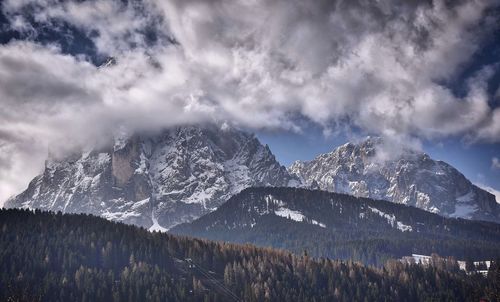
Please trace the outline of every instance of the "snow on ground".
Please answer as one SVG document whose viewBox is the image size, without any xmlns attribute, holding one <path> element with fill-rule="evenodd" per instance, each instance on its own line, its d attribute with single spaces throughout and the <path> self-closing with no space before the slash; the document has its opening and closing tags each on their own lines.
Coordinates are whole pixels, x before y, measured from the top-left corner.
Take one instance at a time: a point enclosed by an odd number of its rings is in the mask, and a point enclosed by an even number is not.
<svg viewBox="0 0 500 302">
<path fill-rule="evenodd" d="M 282 201 L 273 197 L 272 195 L 268 195 L 264 198 L 266 202 L 267 210 L 269 210 L 269 204 L 272 203 L 279 206 L 280 207 L 284 207 L 285 205 L 286 204 Z"/>
<path fill-rule="evenodd" d="M 438 214 L 440 211 L 437 207 L 433 206 L 427 210 L 432 213 Z"/>
<path fill-rule="evenodd" d="M 111 157 L 110 154 L 106 153 L 100 153 L 97 155 L 96 164 L 100 167 L 101 167 L 107 164 L 111 161 Z"/>
<path fill-rule="evenodd" d="M 147 172 L 147 166 L 146 164 L 147 158 L 143 152 L 141 152 L 140 155 L 140 160 L 139 164 L 134 173 L 139 174 L 143 174 Z"/>
<path fill-rule="evenodd" d="M 417 191 L 417 203 L 418 207 L 423 208 L 427 208 L 431 201 L 429 195 L 425 193 Z"/>
<path fill-rule="evenodd" d="M 319 226 L 326 229 L 326 225 L 313 219 L 309 219 L 299 211 L 290 209 L 286 207 L 286 205 L 283 201 L 276 199 L 271 195 L 268 195 L 265 197 L 267 208 L 265 212 L 260 214 L 265 214 L 269 213 L 269 204 L 272 203 L 278 207 L 274 212 L 275 215 L 289 219 L 299 222 L 306 222 L 310 221 L 311 224 Z"/>
<path fill-rule="evenodd" d="M 149 202 L 149 198 L 140 201 L 126 200 L 122 198 L 112 199 L 106 202 L 108 207 L 100 216 L 107 219 L 115 221 L 124 221 L 133 217 L 140 217 L 142 214 L 141 208 L 147 207 Z"/>
<path fill-rule="evenodd" d="M 206 188 L 208 189 L 202 190 L 198 189 L 191 194 L 191 195 L 186 198 L 182 199 L 182 202 L 188 204 L 201 204 L 205 207 L 206 207 L 206 203 L 207 201 L 212 199 L 215 193 L 217 193 L 216 188 Z M 164 195 L 175 194 L 180 194 L 184 191 L 174 191 Z"/>
<path fill-rule="evenodd" d="M 240 164 L 237 158 L 233 159 L 223 162 L 224 171 L 226 171 L 226 175 L 229 181 L 229 183 L 233 185 L 231 192 L 233 194 L 239 192 L 250 185 L 252 181 L 250 177 L 250 170 L 246 165 Z"/>
<path fill-rule="evenodd" d="M 278 216 L 282 217 L 296 221 L 301 222 L 305 219 L 305 217 L 301 212 L 292 210 L 285 208 L 280 208 L 277 210 L 275 210 L 275 214 Z"/>
<path fill-rule="evenodd" d="M 151 218 L 152 217 L 153 224 L 149 229 L 149 231 L 154 232 L 154 231 L 163 232 L 167 232 L 167 229 L 163 227 L 158 223 L 157 219 L 154 215 L 154 211 L 153 210 Z"/>
<path fill-rule="evenodd" d="M 146 204 L 149 203 L 150 199 L 151 198 L 146 198 L 146 199 L 139 201 L 135 202 L 131 208 L 131 209 L 136 210 Z"/>
<path fill-rule="evenodd" d="M 311 223 L 315 225 L 317 225 L 323 228 L 326 228 L 326 225 L 322 223 L 315 220 L 311 220 Z"/>
<path fill-rule="evenodd" d="M 399 221 L 397 221 L 397 228 L 402 231 L 404 232 L 409 231 L 411 232 L 412 231 L 412 227 L 408 225 L 406 225 L 402 223 Z"/>
<path fill-rule="evenodd" d="M 280 207 L 280 208 L 274 211 L 275 215 L 289 219 L 299 222 L 305 222 L 307 221 L 307 217 L 305 216 L 299 211 L 288 209 L 289 208 Z M 310 221 L 312 225 L 317 225 L 323 228 L 326 228 L 326 225 L 322 223 L 312 219 Z"/>
<path fill-rule="evenodd" d="M 368 207 L 371 211 L 386 219 L 389 224 L 393 227 L 395 227 L 400 230 L 404 232 L 413 230 L 411 226 L 403 224 L 402 222 L 396 220 L 396 218 L 394 214 L 388 214 L 383 212 L 378 209 L 370 207 Z"/>
<path fill-rule="evenodd" d="M 134 217 L 140 217 L 141 215 L 142 214 L 133 211 L 119 212 L 109 212 L 107 209 L 106 212 L 102 213 L 101 216 L 109 220 L 118 221 L 123 221 L 129 218 Z"/>
</svg>

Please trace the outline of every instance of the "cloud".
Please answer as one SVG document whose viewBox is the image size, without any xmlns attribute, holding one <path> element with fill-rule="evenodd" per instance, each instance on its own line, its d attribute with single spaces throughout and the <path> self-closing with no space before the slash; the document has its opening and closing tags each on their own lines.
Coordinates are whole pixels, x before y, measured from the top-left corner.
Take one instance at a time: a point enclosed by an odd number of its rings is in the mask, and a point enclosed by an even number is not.
<svg viewBox="0 0 500 302">
<path fill-rule="evenodd" d="M 495 170 L 496 170 L 500 169 L 500 161 L 497 157 L 493 157 L 492 160 L 491 168 Z"/>
<path fill-rule="evenodd" d="M 2 2 L 2 10 L 8 19 L 12 30 L 29 32 L 28 37 L 37 36 L 37 28 L 75 26 L 90 39 L 100 55 L 115 57 L 116 64 L 101 68 L 94 66 L 86 56 L 74 56 L 62 50 L 60 45 L 29 38 L 0 46 L 0 136 L 2 174 L 0 183 L 12 183 L 1 189 L 0 200 L 20 189 L 18 182 L 24 183 L 34 175 L 28 166 L 41 167 L 46 147 L 63 150 L 105 142 L 118 124 L 134 130 L 148 130 L 180 124 L 213 121 L 253 128 L 301 129 L 297 119 L 305 118 L 322 126 L 327 133 L 333 128 L 353 127 L 372 134 L 399 138 L 421 138 L 428 139 L 460 135 L 476 140 L 500 142 L 500 111 L 490 107 L 487 82 L 498 69 L 497 65 L 486 66 L 464 80 L 465 94 L 458 96 L 447 86 L 473 57 L 498 20 L 484 17 L 496 5 L 494 1 L 381 1 L 368 4 L 362 1 L 292 1 L 288 0 L 218 1 L 59 1 L 6 0 Z"/>
<path fill-rule="evenodd" d="M 496 200 L 496 202 L 500 204 L 500 191 L 489 186 L 481 184 L 476 184 L 477 186 L 494 195 Z"/>
</svg>

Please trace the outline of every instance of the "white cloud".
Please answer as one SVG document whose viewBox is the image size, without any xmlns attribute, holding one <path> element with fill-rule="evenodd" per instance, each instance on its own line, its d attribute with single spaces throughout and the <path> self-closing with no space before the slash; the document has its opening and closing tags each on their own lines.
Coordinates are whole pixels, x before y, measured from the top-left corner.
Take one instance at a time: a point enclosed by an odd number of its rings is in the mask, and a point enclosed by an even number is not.
<svg viewBox="0 0 500 302">
<path fill-rule="evenodd" d="M 492 160 L 491 168 L 496 170 L 499 169 L 500 169 L 500 161 L 497 157 L 493 157 Z"/>
<path fill-rule="evenodd" d="M 496 200 L 496 202 L 500 204 L 500 191 L 489 186 L 481 184 L 476 184 L 477 186 L 494 195 Z"/>
<path fill-rule="evenodd" d="M 329 129 L 335 125 L 352 126 L 399 141 L 408 138 L 432 138 L 453 135 L 467 135 L 473 140 L 500 141 L 500 111 L 489 107 L 485 84 L 497 66 L 487 66 L 467 80 L 465 95 L 458 97 L 441 83 L 450 81 L 479 48 L 489 31 L 479 24 L 494 1 L 435 2 L 431 5 L 415 1 L 386 1 L 363 4 L 353 1 L 233 1 L 148 1 L 126 5 L 121 1 L 66 1 L 38 0 L 32 11 L 37 21 L 53 27 L 63 21 L 80 29 L 94 41 L 99 53 L 116 57 L 117 65 L 99 69 L 82 59 L 64 55 L 56 45 L 43 46 L 31 41 L 15 42 L 0 46 L 0 164 L 6 167 L 0 175 L 0 182 L 9 184 L 0 191 L 0 200 L 20 189 L 19 183 L 25 183 L 40 166 L 45 148 L 65 149 L 105 139 L 117 124 L 139 131 L 191 122 L 220 121 L 252 128 L 298 129 L 295 116 L 305 117 Z M 33 1 L 6 0 L 2 4 L 3 10 L 18 30 L 34 31 L 20 12 Z M 148 42 L 148 30 L 158 37 L 155 43 Z"/>
</svg>

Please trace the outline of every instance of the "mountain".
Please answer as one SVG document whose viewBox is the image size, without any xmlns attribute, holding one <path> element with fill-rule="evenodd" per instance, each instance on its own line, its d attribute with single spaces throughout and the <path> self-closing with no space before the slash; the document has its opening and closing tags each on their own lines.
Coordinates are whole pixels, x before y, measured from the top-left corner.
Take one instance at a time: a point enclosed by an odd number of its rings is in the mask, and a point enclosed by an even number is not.
<svg viewBox="0 0 500 302">
<path fill-rule="evenodd" d="M 500 224 L 489 222 L 447 218 L 417 208 L 380 200 L 375 200 L 348 195 L 323 191 L 294 188 L 263 188 L 248 188 L 233 197 L 215 211 L 189 223 L 179 225 L 171 229 L 171 233 L 210 239 L 241 243 L 247 243 L 284 249 L 300 254 L 306 251 L 309 255 L 339 259 L 352 259 L 361 261 L 367 264 L 382 265 L 388 258 L 397 258 L 414 253 L 428 255 L 435 253 L 444 256 L 453 256 L 459 259 L 493 259 L 500 254 Z"/>
<path fill-rule="evenodd" d="M 483 297 L 495 302 L 499 295 L 500 279 L 495 277 L 500 271 L 500 267 L 494 261 L 487 278 L 475 274 L 469 275 L 458 269 L 457 262 L 436 258 L 427 266 L 391 261 L 382 269 L 364 266 L 358 263 L 298 256 L 284 251 L 259 248 L 249 245 L 237 245 L 173 236 L 169 234 L 154 232 L 88 215 L 65 214 L 14 209 L 0 209 L 0 264 L 0 301 L 230 301 L 377 301 L 382 298 L 388 301 L 478 301 Z"/>
<path fill-rule="evenodd" d="M 124 131 L 115 137 L 113 147 L 90 150 L 59 159 L 52 156 L 46 162 L 43 173 L 34 178 L 24 192 L 6 202 L 6 207 L 34 208 L 69 213 L 86 213 L 101 216 L 111 220 L 134 224 L 152 229 L 164 230 L 182 222 L 190 221 L 217 208 L 232 195 L 249 186 L 285 186 L 298 184 L 297 179 L 289 174 L 286 169 L 277 162 L 267 145 L 263 146 L 254 135 L 239 130 L 226 127 L 204 126 L 186 126 L 166 130 L 157 134 L 131 135 Z"/>
<path fill-rule="evenodd" d="M 166 230 L 177 224 L 191 221 L 214 210 L 233 195 L 248 187 L 257 186 L 304 186 L 394 202 L 418 207 L 444 216 L 499 221 L 500 211 L 493 195 L 475 186 L 454 168 L 444 162 L 431 160 L 427 155 L 413 151 L 407 151 L 399 159 L 380 161 L 377 152 L 378 139 L 369 139 L 358 145 L 348 143 L 330 153 L 321 155 L 309 162 L 295 162 L 288 170 L 279 164 L 267 146 L 262 145 L 254 135 L 233 128 L 206 125 L 177 127 L 153 134 L 130 134 L 125 131 L 117 134 L 107 147 L 76 152 L 62 159 L 50 154 L 43 172 L 32 180 L 25 191 L 7 201 L 5 207 L 35 208 L 70 213 L 87 213 L 155 230 Z"/>
<path fill-rule="evenodd" d="M 330 153 L 320 155 L 310 161 L 303 162 L 297 161 L 290 166 L 288 170 L 300 178 L 303 183 L 310 187 L 334 192 L 350 194 L 361 197 L 386 200 L 416 207 L 448 217 L 457 217 L 500 222 L 500 210 L 493 195 L 474 185 L 452 166 L 444 162 L 431 159 L 427 154 L 410 150 L 406 150 L 400 155 L 388 158 L 380 150 L 384 142 L 378 138 L 369 138 L 358 144 L 348 143 L 339 147 Z"/>
</svg>

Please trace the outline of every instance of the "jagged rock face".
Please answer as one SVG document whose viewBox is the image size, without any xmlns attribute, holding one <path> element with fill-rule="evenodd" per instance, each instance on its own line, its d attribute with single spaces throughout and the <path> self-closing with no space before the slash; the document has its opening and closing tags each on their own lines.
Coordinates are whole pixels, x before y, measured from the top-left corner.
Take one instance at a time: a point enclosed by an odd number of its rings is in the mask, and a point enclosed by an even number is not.
<svg viewBox="0 0 500 302">
<path fill-rule="evenodd" d="M 307 186 L 329 191 L 350 194 L 361 197 L 388 200 L 394 202 L 413 206 L 448 217 L 457 217 L 495 221 L 500 221 L 500 211 L 493 195 L 475 186 L 454 168 L 445 162 L 432 160 L 427 154 L 408 150 L 397 158 L 383 161 L 377 159 L 377 146 L 382 143 L 380 139 L 371 138 L 359 144 L 348 143 L 329 153 L 320 155 L 313 160 L 306 162 L 297 161 L 288 168 L 289 172 L 296 175 Z"/>
<path fill-rule="evenodd" d="M 106 150 L 95 150 L 76 155 L 60 160 L 48 159 L 43 173 L 32 180 L 27 189 L 19 195 L 7 201 L 6 207 L 40 208 L 46 210 L 94 214 L 113 220 L 134 224 L 154 229 L 169 228 L 181 222 L 188 222 L 215 209 L 234 194 L 249 186 L 292 186 L 299 185 L 297 179 L 289 174 L 285 168 L 279 164 L 267 146 L 263 146 L 253 135 L 233 129 L 222 130 L 212 126 L 203 128 L 191 126 L 166 130 L 158 135 L 144 135 L 129 137 L 118 137 L 113 147 Z"/>
</svg>

